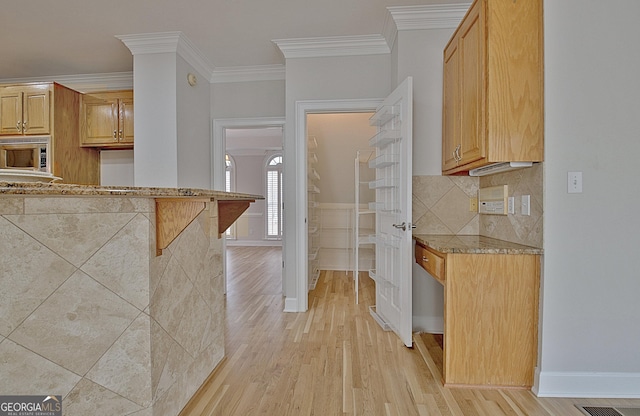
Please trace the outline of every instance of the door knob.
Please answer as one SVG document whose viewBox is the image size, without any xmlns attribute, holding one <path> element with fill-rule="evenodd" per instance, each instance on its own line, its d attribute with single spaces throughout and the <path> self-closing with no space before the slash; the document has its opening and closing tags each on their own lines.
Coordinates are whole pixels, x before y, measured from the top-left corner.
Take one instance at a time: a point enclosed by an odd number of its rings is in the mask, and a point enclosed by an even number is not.
<svg viewBox="0 0 640 416">
<path fill-rule="evenodd" d="M 406 222 L 402 222 L 401 224 L 393 224 L 394 227 L 398 229 L 403 229 L 401 230 L 406 231 Z"/>
</svg>

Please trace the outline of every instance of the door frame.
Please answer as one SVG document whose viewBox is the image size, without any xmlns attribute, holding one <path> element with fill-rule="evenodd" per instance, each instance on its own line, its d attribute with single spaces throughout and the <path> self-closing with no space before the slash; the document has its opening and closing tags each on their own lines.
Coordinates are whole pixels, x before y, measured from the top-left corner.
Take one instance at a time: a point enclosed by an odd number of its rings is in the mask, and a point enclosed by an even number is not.
<svg viewBox="0 0 640 416">
<path fill-rule="evenodd" d="M 226 166 L 225 162 L 226 146 L 226 129 L 231 128 L 258 128 L 279 127 L 282 129 L 283 141 L 283 155 L 284 153 L 285 123 L 285 117 L 258 117 L 254 118 L 227 118 L 213 119 L 211 126 L 212 131 L 211 160 L 211 167 L 212 189 L 225 191 L 225 172 Z M 226 255 L 222 255 L 222 264 L 224 280 L 224 294 L 227 290 L 227 278 Z M 226 253 L 226 238 L 223 238 L 222 245 L 223 254 Z M 285 294 L 285 277 L 283 273 L 282 280 L 282 293 Z M 283 234 L 282 238 L 283 254 L 284 257 L 285 241 Z M 286 199 L 287 195 L 282 196 Z M 286 163 L 284 159 L 282 163 Z"/>
<path fill-rule="evenodd" d="M 313 100 L 295 101 L 295 140 L 293 149 L 287 149 L 286 134 L 284 149 L 285 154 L 295 154 L 296 161 L 294 170 L 285 168 L 284 172 L 285 194 L 284 200 L 295 201 L 295 210 L 294 214 L 285 212 L 286 224 L 294 229 L 292 231 L 295 241 L 289 243 L 284 251 L 285 271 L 285 280 L 296 282 L 296 299 L 285 299 L 285 312 L 304 312 L 308 310 L 308 267 L 307 186 L 307 180 L 296 180 L 296 178 L 307 178 L 307 125 L 306 120 L 308 114 L 363 112 L 375 112 L 384 99 L 343 99 L 339 100 Z M 293 195 L 286 195 L 289 190 L 293 188 Z M 295 187 L 291 188 L 286 184 L 295 184 Z"/>
</svg>

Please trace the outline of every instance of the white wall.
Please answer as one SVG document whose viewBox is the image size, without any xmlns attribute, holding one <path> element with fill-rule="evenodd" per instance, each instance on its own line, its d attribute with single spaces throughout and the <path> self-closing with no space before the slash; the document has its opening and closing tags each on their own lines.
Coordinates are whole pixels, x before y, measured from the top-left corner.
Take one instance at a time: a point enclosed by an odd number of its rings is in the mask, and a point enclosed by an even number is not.
<svg viewBox="0 0 640 416">
<path fill-rule="evenodd" d="M 545 174 L 544 263 L 540 368 L 538 391 L 540 395 L 581 396 L 615 396 L 640 397 L 640 276 L 637 265 L 640 243 L 640 225 L 637 208 L 640 204 L 639 182 L 635 171 L 640 153 L 640 55 L 638 51 L 640 4 L 637 0 L 565 0 L 545 2 Z M 583 194 L 567 194 L 567 171 L 583 171 Z"/>
<path fill-rule="evenodd" d="M 442 78 L 443 50 L 456 28 L 449 29 L 405 30 L 399 31 L 393 51 L 397 65 L 396 83 L 400 84 L 407 76 L 412 76 L 414 84 L 413 121 L 413 152 L 412 167 L 414 176 L 425 175 L 441 175 L 442 145 Z M 444 326 L 444 296 L 443 287 L 422 268 L 414 262 L 412 268 L 413 327 L 415 331 L 422 331 L 432 333 L 442 333 Z"/>
<path fill-rule="evenodd" d="M 100 155 L 101 159 L 100 163 L 101 171 L 101 185 L 106 186 L 134 186 L 133 150 L 101 150 Z"/>
<path fill-rule="evenodd" d="M 443 50 L 456 28 L 449 29 L 405 30 L 398 32 L 396 44 L 398 65 L 396 84 L 400 84 L 407 76 L 412 76 L 414 85 L 413 123 L 413 175 L 441 175 L 442 145 L 442 80 Z"/>
<path fill-rule="evenodd" d="M 282 79 L 272 81 L 235 82 L 231 83 L 215 83 L 211 85 L 212 103 L 212 115 L 214 119 L 227 118 L 275 117 L 284 117 L 285 113 L 285 83 Z"/>
<path fill-rule="evenodd" d="M 176 90 L 176 53 L 139 54 L 134 56 L 134 165 L 134 181 L 136 186 L 178 187 L 177 121 L 176 112 L 177 105 Z"/>
<path fill-rule="evenodd" d="M 211 104 L 210 85 L 206 76 L 197 72 L 197 70 L 178 55 L 176 64 L 177 68 L 176 73 L 177 109 L 177 158 L 178 174 L 177 183 L 179 187 L 210 189 L 212 182 L 211 157 L 211 129 L 210 118 Z M 197 80 L 196 85 L 192 86 L 187 82 L 187 76 L 190 73 L 196 74 Z"/>
</svg>

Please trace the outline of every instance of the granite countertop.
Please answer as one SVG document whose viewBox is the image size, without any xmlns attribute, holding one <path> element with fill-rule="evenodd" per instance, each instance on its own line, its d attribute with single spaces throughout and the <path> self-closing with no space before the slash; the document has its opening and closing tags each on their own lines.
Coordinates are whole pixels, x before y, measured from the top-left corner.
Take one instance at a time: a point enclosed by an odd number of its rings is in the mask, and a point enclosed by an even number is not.
<svg viewBox="0 0 640 416">
<path fill-rule="evenodd" d="M 413 234 L 413 239 L 427 247 L 431 248 L 439 252 L 444 253 L 477 254 L 530 254 L 539 255 L 543 254 L 543 249 L 519 244 L 487 237 L 474 235 L 442 235 L 420 234 Z"/>
<path fill-rule="evenodd" d="M 38 182 L 0 182 L 0 195 L 64 196 L 118 196 L 160 198 L 187 198 L 191 197 L 210 198 L 220 200 L 255 200 L 264 199 L 264 196 L 191 188 L 175 188 L 111 186 L 73 185 L 73 184 Z"/>
</svg>

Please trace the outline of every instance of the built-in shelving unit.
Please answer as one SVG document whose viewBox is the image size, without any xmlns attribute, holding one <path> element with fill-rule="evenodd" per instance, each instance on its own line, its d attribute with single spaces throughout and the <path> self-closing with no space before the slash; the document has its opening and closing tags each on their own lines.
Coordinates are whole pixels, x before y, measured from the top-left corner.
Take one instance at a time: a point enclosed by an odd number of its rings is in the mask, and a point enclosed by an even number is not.
<svg viewBox="0 0 640 416">
<path fill-rule="evenodd" d="M 317 142 L 315 137 L 309 137 L 307 145 L 308 153 L 307 181 L 308 199 L 307 207 L 308 209 L 308 273 L 309 278 L 308 283 L 308 291 L 315 289 L 320 273 L 318 262 L 320 247 L 318 243 L 320 227 L 320 223 L 318 209 L 319 204 L 316 197 L 320 194 L 320 189 L 319 185 L 320 177 L 316 169 L 316 165 L 318 161 L 317 155 L 315 152 L 317 148 Z"/>
<path fill-rule="evenodd" d="M 376 206 L 375 197 L 375 192 L 372 192 L 370 185 L 371 181 L 374 177 L 374 170 L 370 168 L 370 163 L 375 159 L 375 149 L 357 150 L 354 166 L 355 188 L 355 198 L 353 219 L 353 273 L 355 288 L 355 297 L 356 305 L 359 301 L 359 272 L 362 270 L 368 270 L 373 268 L 375 263 L 375 210 Z"/>
<path fill-rule="evenodd" d="M 368 163 L 368 167 L 375 172 L 375 178 L 368 183 L 369 188 L 375 191 L 375 199 L 368 204 L 368 208 L 375 213 L 375 236 L 371 238 L 375 241 L 375 258 L 392 257 L 400 246 L 400 242 L 395 239 L 388 231 L 382 230 L 383 217 L 389 222 L 388 217 L 393 217 L 399 210 L 399 176 L 401 129 L 401 121 L 398 115 L 399 109 L 393 106 L 383 106 L 370 119 L 370 124 L 378 127 L 378 133 L 369 140 L 369 145 L 374 148 L 375 154 Z M 375 281 L 379 288 L 390 288 L 391 290 L 398 285 L 394 277 L 397 273 L 392 270 L 385 270 L 390 263 L 382 262 L 387 265 L 378 264 L 369 270 L 369 277 Z M 372 314 L 376 317 L 376 312 L 372 310 Z"/>
</svg>

